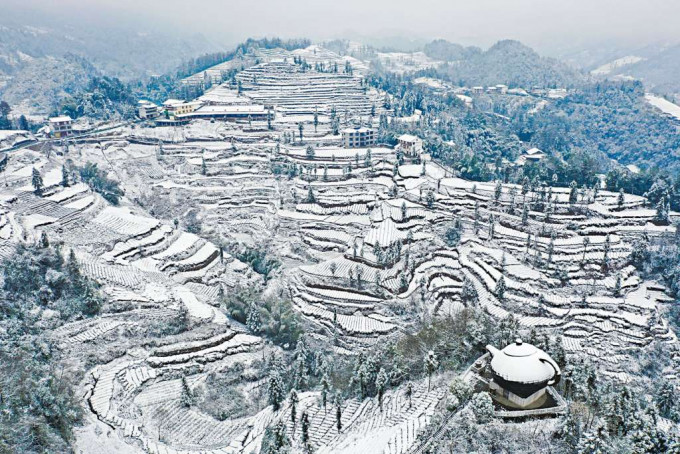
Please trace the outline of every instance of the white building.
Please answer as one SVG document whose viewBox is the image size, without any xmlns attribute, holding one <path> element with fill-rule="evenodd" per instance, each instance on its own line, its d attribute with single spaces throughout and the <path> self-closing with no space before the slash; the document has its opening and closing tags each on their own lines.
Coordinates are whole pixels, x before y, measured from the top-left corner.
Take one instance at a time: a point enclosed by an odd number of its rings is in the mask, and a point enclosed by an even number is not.
<svg viewBox="0 0 680 454">
<path fill-rule="evenodd" d="M 265 121 L 268 119 L 274 119 L 275 115 L 273 111 L 267 109 L 262 105 L 209 105 L 203 106 L 188 114 L 183 115 L 192 118 L 220 119 L 225 120 L 242 120 Z"/>
<path fill-rule="evenodd" d="M 164 110 L 168 116 L 173 117 L 190 113 L 194 111 L 202 105 L 202 103 L 198 101 L 185 102 L 181 100 L 175 99 L 167 99 L 163 104 Z"/>
<path fill-rule="evenodd" d="M 160 115 L 160 111 L 159 106 L 154 103 L 147 100 L 139 100 L 137 106 L 137 114 L 140 119 L 150 119 L 158 117 Z"/>
<path fill-rule="evenodd" d="M 545 352 L 528 343 L 523 343 L 521 339 L 516 340 L 501 351 L 490 345 L 486 347 L 491 357 L 489 365 L 492 378 L 489 382 L 489 387 L 495 400 L 508 407 L 513 407 L 519 409 L 531 409 L 540 407 L 545 404 L 547 387 L 555 385 L 561 379 L 561 370 L 555 361 Z"/>
<path fill-rule="evenodd" d="M 344 148 L 356 148 L 369 147 L 375 145 L 375 135 L 373 129 L 365 127 L 359 128 L 348 128 L 341 131 L 342 135 L 342 140 Z"/>
<path fill-rule="evenodd" d="M 48 122 L 50 133 L 53 137 L 60 138 L 68 136 L 73 133 L 72 126 L 72 119 L 67 116 L 50 117 Z"/>
<path fill-rule="evenodd" d="M 423 144 L 422 139 L 416 136 L 408 134 L 404 134 L 398 138 L 398 142 L 397 149 L 402 151 L 405 155 L 409 156 L 416 157 L 422 154 L 423 148 Z"/>
</svg>

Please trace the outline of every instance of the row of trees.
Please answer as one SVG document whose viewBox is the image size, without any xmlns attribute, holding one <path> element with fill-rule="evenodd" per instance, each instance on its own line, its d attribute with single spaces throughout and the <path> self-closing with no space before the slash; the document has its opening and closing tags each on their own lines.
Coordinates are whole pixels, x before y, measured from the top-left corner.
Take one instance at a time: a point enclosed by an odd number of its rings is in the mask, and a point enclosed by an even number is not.
<svg viewBox="0 0 680 454">
<path fill-rule="evenodd" d="M 107 177 L 106 173 L 99 169 L 96 163 L 87 162 L 84 167 L 75 167 L 70 160 L 62 166 L 62 179 L 60 183 L 61 187 L 67 187 L 74 183 L 78 179 L 89 186 L 93 191 L 99 193 L 102 197 L 113 205 L 117 205 L 124 193 L 120 187 L 118 182 Z M 43 196 L 45 191 L 45 185 L 41 173 L 33 167 L 31 180 L 34 192 L 38 196 Z"/>
</svg>

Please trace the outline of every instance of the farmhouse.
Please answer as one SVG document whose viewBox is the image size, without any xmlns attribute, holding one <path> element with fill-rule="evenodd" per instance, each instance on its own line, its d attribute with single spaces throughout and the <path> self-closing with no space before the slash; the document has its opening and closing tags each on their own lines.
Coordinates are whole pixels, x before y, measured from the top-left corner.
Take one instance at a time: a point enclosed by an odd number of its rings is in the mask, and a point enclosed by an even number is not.
<svg viewBox="0 0 680 454">
<path fill-rule="evenodd" d="M 421 154 L 423 150 L 422 141 L 419 137 L 413 135 L 407 134 L 399 136 L 398 141 L 397 150 L 401 150 L 405 155 L 413 157 L 417 157 Z"/>
<path fill-rule="evenodd" d="M 347 128 L 342 131 L 342 136 L 343 146 L 346 148 L 354 148 L 369 147 L 375 144 L 375 137 L 373 129 L 365 127 L 358 128 Z"/>
<path fill-rule="evenodd" d="M 520 156 L 516 161 L 516 165 L 522 166 L 529 162 L 533 162 L 535 163 L 540 161 L 546 157 L 546 154 L 541 150 L 537 148 L 531 148 Z"/>
<path fill-rule="evenodd" d="M 67 116 L 50 117 L 48 121 L 50 131 L 50 135 L 57 138 L 67 137 L 73 133 L 72 126 L 72 119 Z"/>
</svg>

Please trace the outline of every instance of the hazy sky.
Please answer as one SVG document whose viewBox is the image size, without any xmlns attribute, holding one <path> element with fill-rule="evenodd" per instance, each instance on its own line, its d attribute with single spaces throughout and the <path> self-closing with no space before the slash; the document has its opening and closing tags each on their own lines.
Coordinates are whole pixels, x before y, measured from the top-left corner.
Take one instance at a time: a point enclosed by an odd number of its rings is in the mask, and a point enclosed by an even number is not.
<svg viewBox="0 0 680 454">
<path fill-rule="evenodd" d="M 165 29 L 179 27 L 182 32 L 200 32 L 219 43 L 232 43 L 250 36 L 308 37 L 313 38 L 404 36 L 416 40 L 438 38 L 485 47 L 500 39 L 509 38 L 518 39 L 535 48 L 550 52 L 560 48 L 573 47 L 582 42 L 597 42 L 614 41 L 632 45 L 663 41 L 680 41 L 680 0 L 411 0 L 98 0 L 0 0 L 0 5 L 28 7 L 40 12 L 71 11 L 88 20 L 131 21 Z"/>
</svg>

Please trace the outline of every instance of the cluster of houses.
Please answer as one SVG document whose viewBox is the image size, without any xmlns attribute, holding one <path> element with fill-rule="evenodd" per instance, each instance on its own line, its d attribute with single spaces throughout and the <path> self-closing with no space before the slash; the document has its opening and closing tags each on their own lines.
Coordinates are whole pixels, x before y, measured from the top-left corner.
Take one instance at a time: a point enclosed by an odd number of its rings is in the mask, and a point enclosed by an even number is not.
<svg viewBox="0 0 680 454">
<path fill-rule="evenodd" d="M 176 99 L 168 99 L 160 106 L 148 100 L 139 100 L 137 108 L 137 114 L 140 119 L 147 120 L 153 120 L 159 125 L 170 126 L 184 124 L 193 119 L 201 118 L 212 120 L 220 119 L 229 121 L 244 120 L 263 121 L 274 118 L 274 112 L 261 105 L 215 105 L 205 104 L 200 101 L 184 101 Z"/>
</svg>

